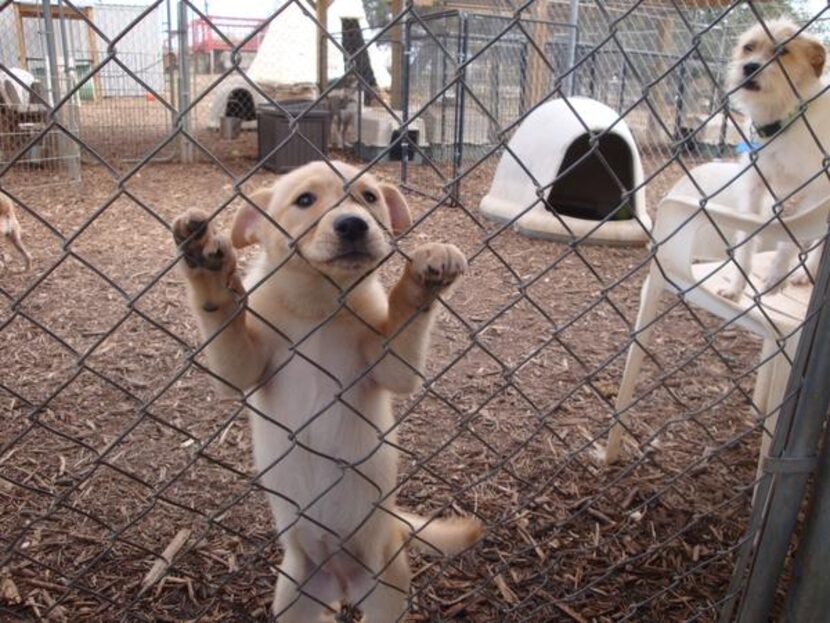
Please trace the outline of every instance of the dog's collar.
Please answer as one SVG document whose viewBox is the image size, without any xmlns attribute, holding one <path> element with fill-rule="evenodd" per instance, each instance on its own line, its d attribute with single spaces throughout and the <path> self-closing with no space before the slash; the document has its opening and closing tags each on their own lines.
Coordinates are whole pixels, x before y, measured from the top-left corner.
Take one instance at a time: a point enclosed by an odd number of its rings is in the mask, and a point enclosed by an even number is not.
<svg viewBox="0 0 830 623">
<path fill-rule="evenodd" d="M 764 139 L 770 138 L 782 130 L 790 126 L 791 122 L 802 113 L 801 107 L 799 107 L 785 118 L 777 120 L 771 123 L 761 126 L 753 124 L 753 128 L 758 137 Z"/>
</svg>

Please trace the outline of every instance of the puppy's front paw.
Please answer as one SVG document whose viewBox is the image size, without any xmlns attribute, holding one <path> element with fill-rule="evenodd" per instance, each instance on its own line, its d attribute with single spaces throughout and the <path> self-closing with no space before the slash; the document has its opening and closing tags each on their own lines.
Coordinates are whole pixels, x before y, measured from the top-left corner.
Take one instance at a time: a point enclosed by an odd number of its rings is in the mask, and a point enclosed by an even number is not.
<svg viewBox="0 0 830 623">
<path fill-rule="evenodd" d="M 203 269 L 214 272 L 219 272 L 231 265 L 235 265 L 235 252 L 227 239 L 223 236 L 216 234 L 215 230 L 207 215 L 196 209 L 190 209 L 183 215 L 174 220 L 173 227 L 174 240 L 183 253 L 183 258 L 188 268 L 192 270 Z"/>
<path fill-rule="evenodd" d="M 197 282 L 208 288 L 200 288 L 200 295 L 215 302 L 229 298 L 228 289 L 240 295 L 244 292 L 236 270 L 236 254 L 228 238 L 216 232 L 207 215 L 196 209 L 190 209 L 174 221 L 172 230 L 175 242 L 182 252 L 185 265 L 184 274 L 195 286 Z M 206 305 L 213 304 L 207 301 Z"/>
<path fill-rule="evenodd" d="M 455 245 L 438 243 L 431 243 L 417 248 L 411 255 L 410 273 L 416 282 L 425 289 L 437 293 L 453 284 L 467 269 L 467 261 L 462 252 Z"/>
</svg>

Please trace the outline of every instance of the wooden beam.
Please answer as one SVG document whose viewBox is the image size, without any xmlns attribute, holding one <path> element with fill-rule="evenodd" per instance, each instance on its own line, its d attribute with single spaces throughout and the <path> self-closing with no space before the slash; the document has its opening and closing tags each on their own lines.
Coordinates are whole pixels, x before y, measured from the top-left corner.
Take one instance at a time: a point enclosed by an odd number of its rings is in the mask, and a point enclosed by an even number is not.
<svg viewBox="0 0 830 623">
<path fill-rule="evenodd" d="M 25 34 L 23 26 L 23 16 L 20 9 L 21 5 L 14 2 L 16 30 L 18 42 L 18 54 L 20 67 L 28 71 L 27 53 L 26 49 Z"/>
<path fill-rule="evenodd" d="M 317 48 L 317 79 L 319 91 L 322 93 L 327 86 L 328 78 L 328 40 L 326 34 L 327 20 L 329 0 L 317 0 L 315 9 L 316 11 L 316 18 L 322 27 L 318 27 Z"/>
<path fill-rule="evenodd" d="M 26 18 L 41 18 L 44 14 L 42 5 L 38 4 L 34 4 L 14 3 L 21 17 Z M 60 7 L 56 4 L 50 4 L 50 12 L 52 18 L 59 19 L 61 15 Z M 63 16 L 66 19 L 83 19 L 74 11 L 64 11 Z M 80 10 L 85 11 L 85 9 Z"/>
<path fill-rule="evenodd" d="M 403 105 L 402 82 L 403 65 L 404 59 L 402 43 L 402 27 L 397 23 L 390 31 L 390 37 L 392 45 L 392 56 L 391 89 L 390 100 L 391 108 L 395 110 L 401 110 Z M 391 5 L 393 18 L 403 12 L 403 0 L 392 0 Z"/>
<path fill-rule="evenodd" d="M 543 56 L 533 46 L 528 45 L 527 93 L 529 98 L 528 105 L 533 107 L 546 96 L 550 86 L 551 72 Z M 545 22 L 547 4 L 543 2 L 536 2 L 532 8 L 531 17 L 534 21 L 525 24 L 537 48 L 545 52 L 550 33 Z"/>
<path fill-rule="evenodd" d="M 91 27 L 87 23 L 87 28 L 88 44 L 92 62 L 91 69 L 97 68 L 100 62 L 100 57 L 97 46 L 96 35 Z M 94 74 L 92 79 L 94 87 L 94 97 L 93 101 L 97 102 L 104 96 L 100 70 Z M 90 23 L 94 23 L 93 7 L 87 7 L 82 9 L 84 15 Z"/>
</svg>

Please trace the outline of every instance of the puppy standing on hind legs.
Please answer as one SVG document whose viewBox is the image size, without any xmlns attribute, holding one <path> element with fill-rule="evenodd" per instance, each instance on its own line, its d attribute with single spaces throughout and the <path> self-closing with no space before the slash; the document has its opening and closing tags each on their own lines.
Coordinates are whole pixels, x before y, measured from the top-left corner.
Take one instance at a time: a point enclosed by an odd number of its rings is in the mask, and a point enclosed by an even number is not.
<svg viewBox="0 0 830 623">
<path fill-rule="evenodd" d="M 766 23 L 770 34 L 759 24 L 742 35 L 734 51 L 729 78 L 729 85 L 740 108 L 749 115 L 761 143 L 755 164 L 743 174 L 744 200 L 738 207 L 741 211 L 772 215 L 774 201 L 790 198 L 796 207 L 784 207 L 785 212 L 811 206 L 830 194 L 830 181 L 826 172 L 821 173 L 825 156 L 830 146 L 830 95 L 821 79 L 827 53 L 821 42 L 802 32 L 791 21 L 780 19 Z M 750 273 L 754 244 L 745 233 L 739 233 L 734 260 L 744 271 L 732 266 L 728 285 L 718 291 L 727 298 L 738 298 L 746 286 L 746 274 Z M 758 288 L 761 292 L 777 287 L 791 272 L 791 264 L 797 248 L 795 243 L 779 243 L 769 274 Z M 809 283 L 808 269 L 814 275 L 821 248 L 817 248 L 811 251 L 805 268 L 801 268 L 790 278 L 797 283 Z M 816 231 L 816 240 L 825 233 Z M 801 113 L 802 103 L 806 103 L 806 109 Z"/>
<path fill-rule="evenodd" d="M 401 192 L 343 163 L 313 163 L 280 178 L 272 188 L 263 213 L 248 205 L 236 215 L 230 239 L 218 234 L 203 214 L 192 210 L 175 221 L 173 233 L 185 256 L 184 270 L 193 309 L 204 338 L 212 338 L 205 350 L 211 370 L 236 388 L 250 390 L 252 438 L 259 482 L 266 488 L 284 552 L 272 610 L 280 623 L 331 621 L 341 599 L 360 606 L 368 623 L 386 623 L 403 619 L 411 577 L 404 547 L 409 540 L 428 551 L 451 554 L 464 550 L 480 538 L 481 526 L 472 519 L 429 520 L 402 512 L 395 504 L 397 457 L 391 395 L 411 393 L 417 387 L 427 354 L 436 298 L 466 270 L 465 256 L 453 245 L 427 244 L 414 251 L 397 285 L 387 295 L 375 270 L 391 249 L 385 232 L 404 232 L 412 220 Z M 237 274 L 234 249 L 257 243 L 262 251 L 244 285 Z M 343 178 L 353 180 L 344 199 Z M 246 308 L 239 303 L 247 290 Z"/>
</svg>

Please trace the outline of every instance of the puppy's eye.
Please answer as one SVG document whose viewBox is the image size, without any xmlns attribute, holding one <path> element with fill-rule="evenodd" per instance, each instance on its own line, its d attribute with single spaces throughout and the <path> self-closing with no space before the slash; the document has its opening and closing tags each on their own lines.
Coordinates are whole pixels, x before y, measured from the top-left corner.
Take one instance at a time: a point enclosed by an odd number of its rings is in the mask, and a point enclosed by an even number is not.
<svg viewBox="0 0 830 623">
<path fill-rule="evenodd" d="M 297 206 L 301 208 L 308 208 L 316 201 L 316 197 L 313 193 L 305 192 L 298 196 L 294 203 Z"/>
<path fill-rule="evenodd" d="M 745 44 L 743 47 L 743 51 L 749 53 L 753 51 L 755 47 L 754 44 L 749 43 L 751 44 Z"/>
<path fill-rule="evenodd" d="M 789 50 L 786 48 L 782 48 L 780 51 L 780 55 L 783 56 L 789 54 Z"/>
<path fill-rule="evenodd" d="M 377 200 L 377 195 L 371 191 L 364 191 L 362 195 L 364 199 L 367 203 L 372 204 L 376 202 Z"/>
</svg>

